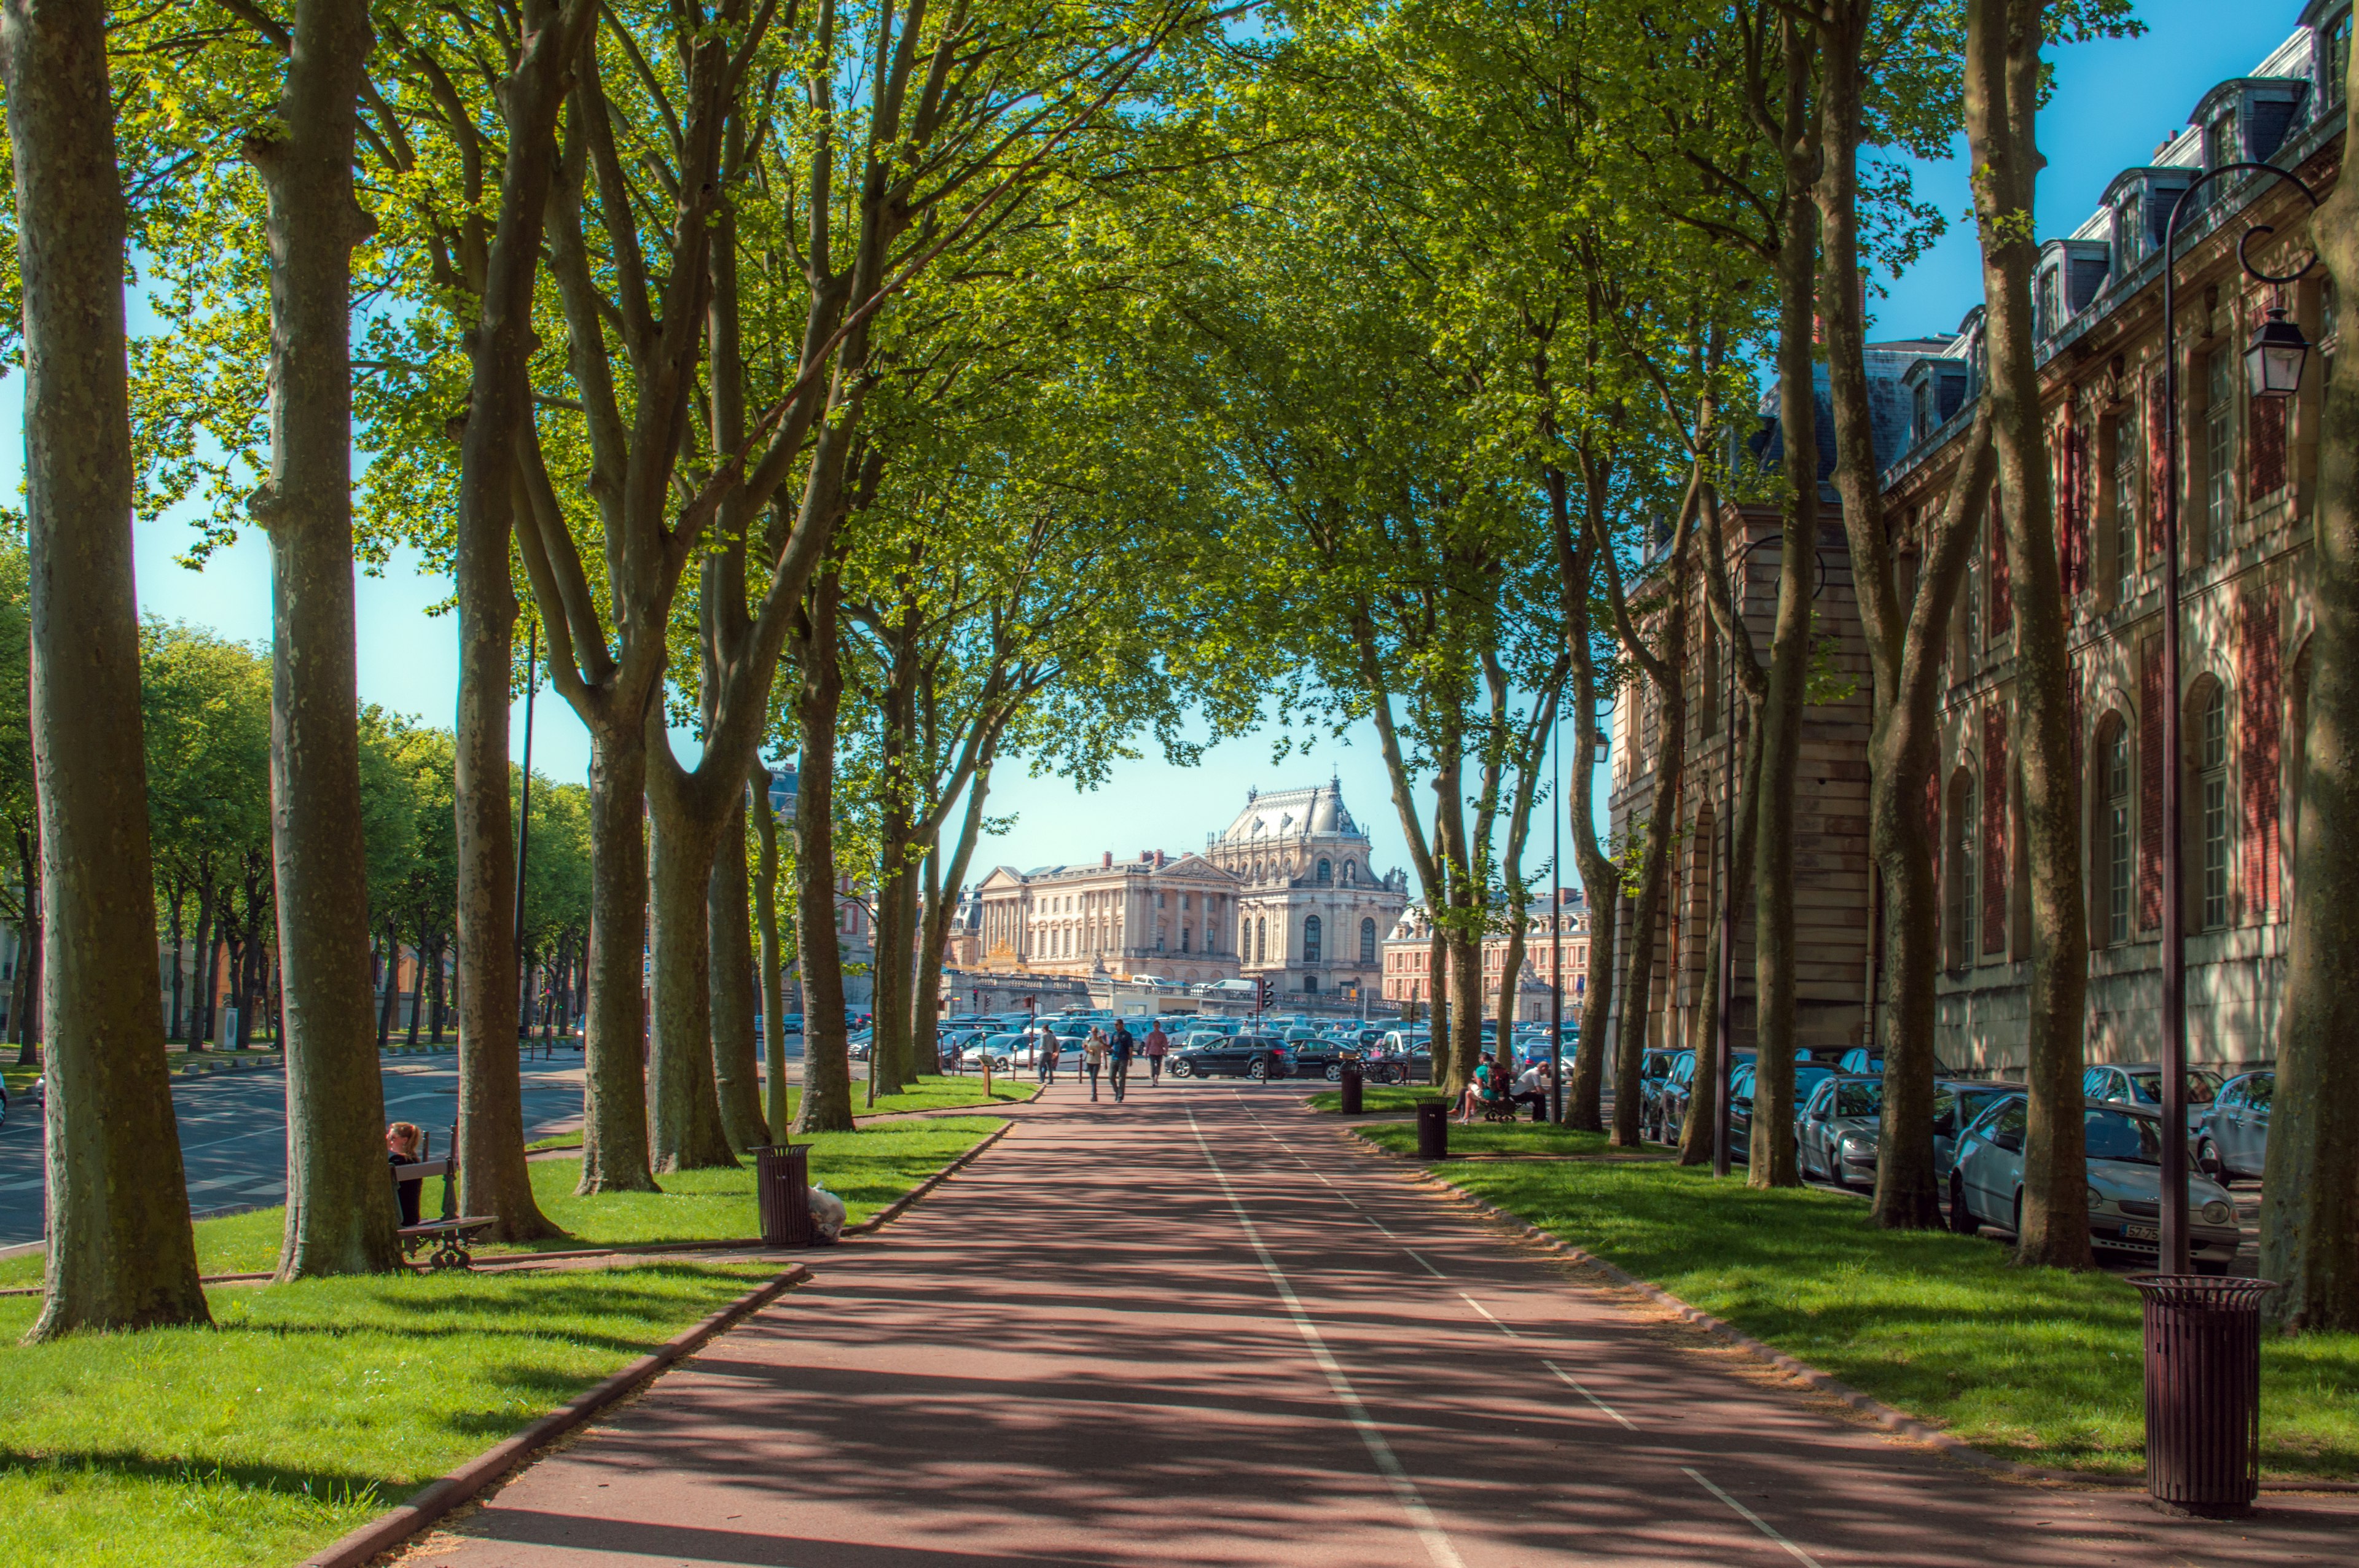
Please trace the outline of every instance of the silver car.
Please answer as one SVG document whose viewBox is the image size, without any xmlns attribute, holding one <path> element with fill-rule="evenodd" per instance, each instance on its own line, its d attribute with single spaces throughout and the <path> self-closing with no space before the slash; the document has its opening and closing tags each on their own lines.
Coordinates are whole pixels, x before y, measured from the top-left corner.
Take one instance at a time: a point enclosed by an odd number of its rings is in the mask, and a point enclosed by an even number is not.
<svg viewBox="0 0 2359 1568">
<path fill-rule="evenodd" d="M 1843 1076 L 1823 1080 L 1808 1098 L 1796 1128 L 1802 1174 L 1843 1184 L 1874 1184 L 1878 1154 L 1879 1122 L 1884 1086 L 1879 1076 Z"/>
<path fill-rule="evenodd" d="M 2088 1158 L 2088 1213 L 2093 1247 L 2150 1260 L 2159 1252 L 2161 1118 L 2149 1108 L 2084 1100 L 2084 1136 Z M 1990 1107 L 1961 1137 L 1949 1187 L 1951 1228 L 1969 1235 L 1985 1223 L 2020 1234 L 2022 1197 L 2022 1161 L 2027 1118 L 2027 1098 L 2012 1094 Z M 2190 1260 L 2198 1272 L 2218 1274 L 2229 1271 L 2241 1243 L 2233 1200 L 2225 1189 L 2195 1171 L 2190 1160 L 2189 1184 Z"/>
<path fill-rule="evenodd" d="M 2197 1126 L 2196 1160 L 2207 1173 L 2223 1181 L 2239 1177 L 2259 1178 L 2264 1173 L 2275 1073 L 2265 1068 L 2240 1076 L 2225 1084 Z"/>
</svg>

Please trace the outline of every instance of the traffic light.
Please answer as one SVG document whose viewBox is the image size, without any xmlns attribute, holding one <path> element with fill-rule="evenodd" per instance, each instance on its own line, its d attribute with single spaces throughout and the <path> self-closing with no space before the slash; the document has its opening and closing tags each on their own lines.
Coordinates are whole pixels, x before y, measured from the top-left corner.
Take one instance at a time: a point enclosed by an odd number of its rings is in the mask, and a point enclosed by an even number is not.
<svg viewBox="0 0 2359 1568">
<path fill-rule="evenodd" d="M 1274 977 L 1265 976 L 1260 978 L 1257 983 L 1256 1006 L 1263 1010 L 1273 1008 L 1277 998 Z"/>
</svg>

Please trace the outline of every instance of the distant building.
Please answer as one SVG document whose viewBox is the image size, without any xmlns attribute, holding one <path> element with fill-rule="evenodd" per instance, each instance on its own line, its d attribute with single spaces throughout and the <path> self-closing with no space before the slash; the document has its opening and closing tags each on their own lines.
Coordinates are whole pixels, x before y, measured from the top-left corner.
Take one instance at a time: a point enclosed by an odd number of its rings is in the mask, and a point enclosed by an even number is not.
<svg viewBox="0 0 2359 1568">
<path fill-rule="evenodd" d="M 1563 905 L 1553 923 L 1545 903 L 1527 918 L 1524 953 L 1516 979 L 1514 1017 L 1520 1022 L 1548 1022 L 1550 1018 L 1551 976 L 1561 975 L 1560 1017 L 1565 1023 L 1576 1023 L 1584 994 L 1589 952 L 1589 914 L 1582 891 L 1573 887 L 1563 891 Z M 1433 997 L 1431 925 L 1422 904 L 1411 904 L 1403 913 L 1383 945 L 1383 998 L 1404 1013 L 1413 1004 L 1420 1016 L 1429 1016 Z M 1482 965 L 1485 1016 L 1495 1018 L 1506 973 L 1509 937 L 1495 933 L 1484 940 Z M 1560 962 L 1551 951 L 1551 930 L 1561 951 Z"/>
<path fill-rule="evenodd" d="M 1041 866 L 1023 872 L 1004 865 L 992 871 L 976 888 L 982 968 L 995 971 L 1125 979 L 1143 974 L 1188 984 L 1235 977 L 1239 957 L 1230 938 L 1236 900 L 1236 880 L 1201 857 L 1149 850 L 1120 862 L 1108 851 L 1094 864 Z"/>
<path fill-rule="evenodd" d="M 1224 832 L 1209 836 L 1205 859 L 1232 876 L 1239 887 L 1234 945 L 1242 978 L 1272 978 L 1281 997 L 1331 996 L 1373 1000 L 1380 993 L 1380 946 L 1408 903 L 1406 874 L 1397 871 L 1380 875 L 1372 865 L 1370 839 L 1343 805 L 1338 780 L 1325 786 L 1270 793 L 1249 792 L 1247 802 Z"/>
</svg>

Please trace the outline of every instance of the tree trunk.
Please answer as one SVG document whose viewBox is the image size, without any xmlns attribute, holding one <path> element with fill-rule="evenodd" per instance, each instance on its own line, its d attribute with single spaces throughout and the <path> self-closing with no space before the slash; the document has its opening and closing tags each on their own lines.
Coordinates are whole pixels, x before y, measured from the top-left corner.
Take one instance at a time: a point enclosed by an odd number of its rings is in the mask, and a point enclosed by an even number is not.
<svg viewBox="0 0 2359 1568">
<path fill-rule="evenodd" d="M 996 742 L 994 739 L 978 748 L 959 837 L 946 867 L 939 865 L 940 843 L 927 863 L 930 884 L 923 927 L 923 945 L 916 979 L 917 1038 L 922 1048 L 931 1049 L 938 1037 L 940 984 L 948 940 L 963 883 L 980 839 Z M 939 1070 L 939 1054 L 929 1070 Z"/>
<path fill-rule="evenodd" d="M 2038 399 L 2029 278 L 2039 252 L 2030 226 L 2039 156 L 2033 133 L 2040 81 L 2042 13 L 2039 0 L 1969 0 L 1964 102 L 1982 244 L 1991 417 L 2017 627 L 2015 735 L 2031 910 L 2031 965 L 2027 1026 L 2028 1122 L 2024 1155 L 2018 1258 L 2025 1262 L 2086 1270 L 2093 1265 L 2088 1233 L 2082 1089 L 2088 935 L 2080 861 L 2079 789 L 2072 773 L 2072 676 L 2054 525 L 2050 471 Z"/>
<path fill-rule="evenodd" d="M 840 583 L 832 563 L 814 585 L 794 636 L 802 679 L 798 706 L 802 730 L 797 806 L 797 920 L 805 1018 L 804 1084 L 793 1127 L 803 1134 L 853 1130 L 847 1036 L 837 923 L 832 812 L 834 752 L 843 679 L 836 659 Z"/>
<path fill-rule="evenodd" d="M 1764 1135 L 1749 1138 L 1749 1184 L 1756 1188 L 1800 1184 L 1792 1141 L 1797 959 L 1794 934 L 1794 801 L 1812 635 L 1812 610 L 1820 526 L 1815 406 L 1812 384 L 1817 228 L 1808 199 L 1816 156 L 1815 137 L 1802 132 L 1810 73 L 1807 27 L 1783 22 L 1788 55 L 1786 101 L 1791 145 L 1779 148 L 1793 206 L 1777 262 L 1779 303 L 1777 361 L 1780 438 L 1787 485 L 1778 573 L 1779 589 L 1759 724 L 1762 750 L 1755 876 L 1756 905 L 1756 1044 L 1752 1127 Z"/>
<path fill-rule="evenodd" d="M 658 759 L 648 773 L 648 821 L 651 836 L 649 914 L 653 980 L 649 1075 L 653 1168 L 659 1173 L 683 1169 L 730 1167 L 736 1163 L 720 1113 L 712 1034 L 710 952 L 706 915 L 718 837 L 688 797 L 687 776 Z M 659 708 L 651 722 L 662 723 Z"/>
<path fill-rule="evenodd" d="M 417 936 L 413 947 L 413 962 L 405 1046 L 413 1050 L 417 1047 L 425 1000 L 429 957 L 427 914 L 422 908 L 417 915 Z"/>
<path fill-rule="evenodd" d="M 723 1124 L 731 1146 L 747 1151 L 767 1141 L 760 1093 L 755 1018 L 754 968 L 745 849 L 746 810 L 741 787 L 738 803 L 724 823 L 708 881 L 707 925 L 710 935 L 710 989 L 716 1087 Z"/>
<path fill-rule="evenodd" d="M 37 834 L 18 834 L 25 896 L 26 921 L 20 937 L 16 979 L 21 990 L 21 1006 L 11 1013 L 11 1023 L 19 1047 L 17 1064 L 20 1068 L 38 1068 L 42 1064 L 43 1017 L 42 959 L 45 925 Z"/>
<path fill-rule="evenodd" d="M 207 860 L 199 887 L 199 909 L 190 963 L 194 993 L 191 1002 L 187 1049 L 191 1052 L 201 1051 L 212 1029 L 212 1007 L 215 956 L 219 941 L 217 927 L 218 891 Z"/>
<path fill-rule="evenodd" d="M 1735 838 L 1721 868 L 1722 877 L 1734 879 L 1734 887 L 1716 886 L 1706 950 L 1703 982 L 1709 1000 L 1698 1009 L 1689 1044 L 1696 1055 L 1692 1085 L 1679 1133 L 1679 1163 L 1690 1166 L 1712 1162 L 1716 1152 L 1721 994 L 1720 979 L 1723 965 L 1732 961 L 1723 946 L 1727 935 L 1722 909 L 1742 910 L 1752 889 L 1751 880 L 1756 853 L 1757 802 L 1762 754 L 1757 702 L 1748 699 L 1744 709 L 1745 723 L 1741 780 L 1734 801 L 1724 804 L 1725 817 L 1715 823 L 1715 837 L 1728 830 L 1721 823 L 1733 822 Z M 1715 700 L 1715 694 L 1705 692 L 1703 700 Z M 1736 744 L 1733 733 L 1724 743 Z"/>
<path fill-rule="evenodd" d="M 784 991 L 777 903 L 780 871 L 777 827 L 770 798 L 771 777 L 768 767 L 758 762 L 749 771 L 750 809 L 760 849 L 753 891 L 759 943 L 759 1000 L 766 1074 L 765 1109 L 767 1140 L 772 1145 L 785 1144 L 788 1132 L 787 1064 L 781 1022 L 784 1011 Z"/>
<path fill-rule="evenodd" d="M 2313 542 L 2310 673 L 2298 784 L 2294 891 L 2285 1006 L 2263 1188 L 2260 1273 L 2282 1286 L 2263 1301 L 2273 1322 L 2295 1332 L 2359 1332 L 2359 991 L 2350 981 L 2359 971 L 2359 379 L 2347 375 L 2323 387 Z M 2329 194 L 2310 228 L 2340 299 L 2359 298 L 2359 182 L 2345 175 Z M 2347 80 L 2359 85 L 2359 59 Z"/>
<path fill-rule="evenodd" d="M 295 1003 L 285 1054 L 288 1154 L 285 1233 L 278 1279 L 389 1271 L 397 1264 L 397 1207 L 383 1172 L 383 1083 L 368 1041 L 366 864 L 360 814 L 351 464 L 351 251 L 374 227 L 356 203 L 352 176 L 358 99 L 374 38 L 366 0 L 299 0 L 277 124 L 245 146 L 266 189 L 272 341 L 270 371 L 271 470 L 247 503 L 271 541 L 273 629 L 272 842 L 281 966 Z M 256 1000 L 240 1010 L 240 1046 L 245 1045 Z"/>
<path fill-rule="evenodd" d="M 1627 950 L 1621 1028 L 1616 1035 L 1614 1064 L 1615 1105 L 1610 1141 L 1614 1147 L 1637 1148 L 1643 1142 L 1640 1098 L 1655 958 L 1655 937 L 1669 873 L 1684 755 L 1685 705 L 1682 693 L 1687 587 L 1684 571 L 1674 571 L 1672 605 L 1664 632 L 1664 644 L 1671 658 L 1672 680 L 1661 683 L 1654 789 Z"/>
<path fill-rule="evenodd" d="M 171 971 L 169 1013 L 167 1033 L 168 1042 L 179 1036 L 182 1024 L 184 937 L 184 919 L 187 888 L 185 877 L 175 875 L 171 880 L 168 913 L 168 926 L 171 946 Z"/>
<path fill-rule="evenodd" d="M 160 1021 L 154 1004 L 156 925 L 147 809 L 131 524 L 134 470 L 129 430 L 125 305 L 125 221 L 105 55 L 107 8 L 94 0 L 9 0 L 0 10 L 0 43 L 14 160 L 22 302 L 31 708 L 46 914 L 41 983 L 48 1035 L 46 1151 L 49 1216 L 43 1310 L 29 1337 L 210 1321 L 199 1276 Z"/>
<path fill-rule="evenodd" d="M 384 933 L 383 945 L 386 955 L 382 980 L 383 989 L 379 1000 L 375 1043 L 379 1053 L 385 1049 L 389 1039 L 393 1011 L 397 1004 L 400 946 L 397 928 L 388 921 Z"/>
<path fill-rule="evenodd" d="M 593 731 L 591 778 L 592 917 L 589 945 L 585 1044 L 584 1155 L 579 1193 L 658 1190 L 649 1163 L 645 1024 L 641 997 L 649 883 L 643 830 L 646 754 L 638 727 L 635 724 Z"/>
</svg>

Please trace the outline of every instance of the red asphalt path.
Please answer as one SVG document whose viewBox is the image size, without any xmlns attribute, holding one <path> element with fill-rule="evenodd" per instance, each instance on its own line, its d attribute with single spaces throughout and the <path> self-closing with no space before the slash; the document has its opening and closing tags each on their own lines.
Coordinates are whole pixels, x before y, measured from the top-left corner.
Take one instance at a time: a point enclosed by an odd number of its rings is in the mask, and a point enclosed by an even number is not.
<svg viewBox="0 0 2359 1568">
<path fill-rule="evenodd" d="M 1859 1564 L 2348 1564 L 2359 1560 L 2359 1498 L 2270 1497 L 2256 1518 L 2230 1525 L 2165 1518 L 2134 1494 L 2067 1491 L 2000 1483 L 1821 1409 L 1671 1336 L 1449 1199 L 1418 1188 L 1402 1164 L 1352 1146 L 1294 1108 L 1300 1088 L 1164 1084 L 1117 1106 L 1060 1085 L 988 1154 L 877 1236 L 809 1258 L 818 1278 L 709 1346 L 588 1436 L 522 1473 L 483 1509 L 404 1558 L 409 1568 L 574 1568 L 679 1563 L 791 1568 L 1007 1568 L 1011 1565 L 1259 1564 L 1480 1568 L 1561 1563 L 1831 1568 Z"/>
</svg>

